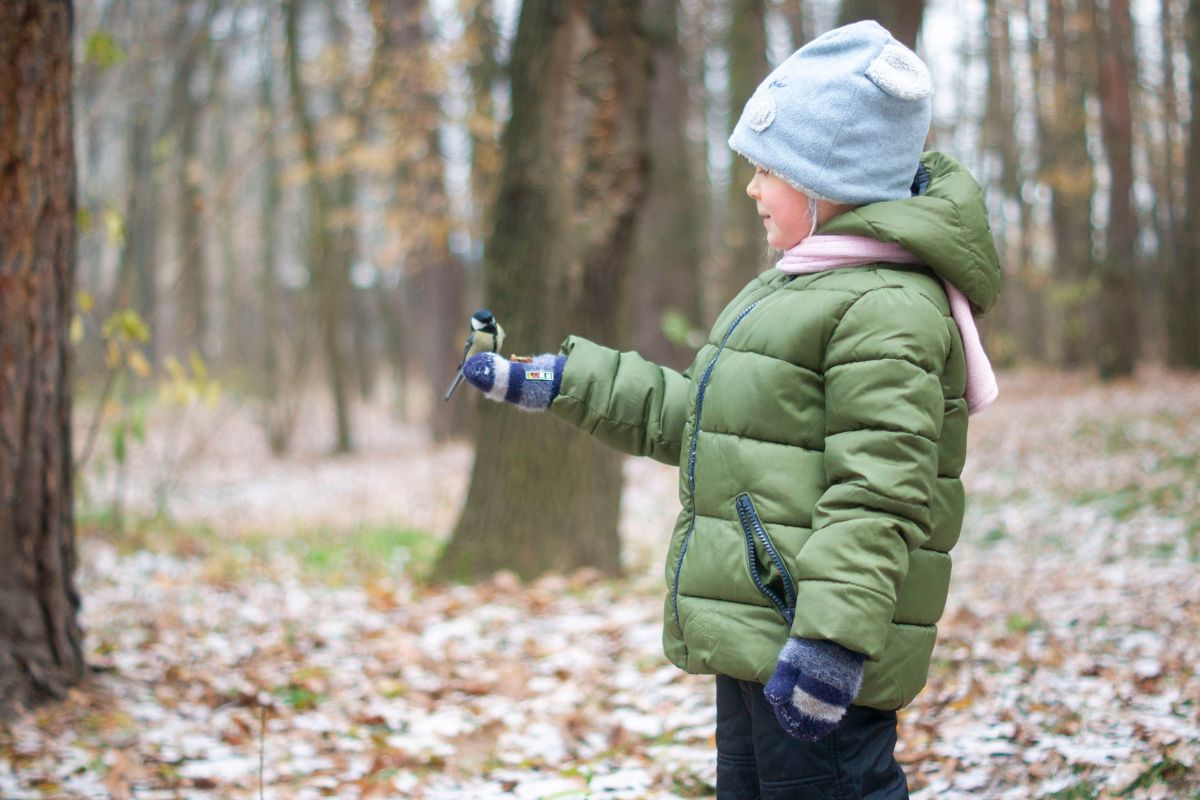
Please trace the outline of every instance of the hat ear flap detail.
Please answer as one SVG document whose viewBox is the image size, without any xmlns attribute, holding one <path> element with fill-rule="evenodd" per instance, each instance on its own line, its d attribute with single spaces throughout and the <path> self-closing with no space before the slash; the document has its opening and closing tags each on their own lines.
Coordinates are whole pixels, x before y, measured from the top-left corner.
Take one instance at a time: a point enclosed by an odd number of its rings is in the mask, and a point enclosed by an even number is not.
<svg viewBox="0 0 1200 800">
<path fill-rule="evenodd" d="M 933 93 L 932 80 L 927 67 L 911 50 L 897 43 L 886 44 L 880 53 L 868 67 L 865 74 L 873 82 L 888 94 L 903 100 L 920 100 L 928 97 Z"/>
</svg>

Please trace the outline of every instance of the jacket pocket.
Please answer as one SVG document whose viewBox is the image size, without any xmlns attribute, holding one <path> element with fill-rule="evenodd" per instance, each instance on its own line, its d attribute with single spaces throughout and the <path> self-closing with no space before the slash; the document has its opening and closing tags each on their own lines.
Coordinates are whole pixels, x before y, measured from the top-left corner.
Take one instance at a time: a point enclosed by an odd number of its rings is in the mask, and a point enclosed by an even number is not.
<svg viewBox="0 0 1200 800">
<path fill-rule="evenodd" d="M 762 523 L 748 494 L 742 493 L 734 500 L 746 543 L 748 564 L 751 577 L 758 590 L 775 606 L 789 626 L 793 624 L 796 595 L 793 581 L 782 558 Z M 766 581 L 764 575 L 772 564 L 779 576 L 777 581 Z M 766 558 L 759 556 L 760 547 Z"/>
</svg>

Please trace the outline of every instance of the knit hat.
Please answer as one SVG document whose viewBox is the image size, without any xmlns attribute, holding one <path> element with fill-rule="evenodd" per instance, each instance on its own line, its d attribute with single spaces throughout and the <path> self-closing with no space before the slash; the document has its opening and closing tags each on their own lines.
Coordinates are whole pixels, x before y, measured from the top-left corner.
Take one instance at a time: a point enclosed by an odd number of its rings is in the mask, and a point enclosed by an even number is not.
<svg viewBox="0 0 1200 800">
<path fill-rule="evenodd" d="M 821 198 L 856 205 L 908 197 L 931 122 L 932 81 L 928 70 L 920 58 L 875 21 L 863 21 L 828 31 L 798 50 L 768 75 L 748 101 L 729 141 L 730 148 L 802 191 L 810 192 Z"/>
</svg>

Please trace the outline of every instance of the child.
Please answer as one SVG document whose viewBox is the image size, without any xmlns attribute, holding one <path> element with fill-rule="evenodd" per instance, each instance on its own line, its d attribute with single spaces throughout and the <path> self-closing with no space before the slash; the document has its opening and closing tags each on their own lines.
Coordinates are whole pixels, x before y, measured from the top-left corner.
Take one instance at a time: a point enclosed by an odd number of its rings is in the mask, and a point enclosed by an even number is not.
<svg viewBox="0 0 1200 800">
<path fill-rule="evenodd" d="M 681 374 L 571 336 L 560 352 L 513 364 L 492 353 L 472 357 L 466 378 L 490 397 L 553 413 L 623 451 L 680 465 L 681 508 L 667 559 L 663 646 L 669 659 L 689 672 L 717 675 L 718 798 L 907 798 L 906 777 L 895 760 L 896 713 L 923 688 L 951 573 L 949 551 L 959 536 L 964 508 L 962 481 L 968 414 L 994 399 L 995 383 L 976 336 L 968 301 L 984 311 L 997 299 L 1000 274 L 980 188 L 961 166 L 945 155 L 921 152 L 930 126 L 932 85 L 925 64 L 875 22 L 862 22 L 831 31 L 799 50 L 767 77 L 747 104 L 729 144 L 758 168 L 746 191 L 762 216 L 768 245 L 786 251 L 776 267 L 752 280 L 722 312 L 690 369 Z"/>
</svg>

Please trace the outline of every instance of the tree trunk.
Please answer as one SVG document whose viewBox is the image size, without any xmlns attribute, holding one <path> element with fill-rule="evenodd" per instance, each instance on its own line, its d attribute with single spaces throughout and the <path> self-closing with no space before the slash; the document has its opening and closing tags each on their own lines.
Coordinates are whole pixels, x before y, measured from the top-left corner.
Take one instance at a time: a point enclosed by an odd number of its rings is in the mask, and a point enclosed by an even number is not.
<svg viewBox="0 0 1200 800">
<path fill-rule="evenodd" d="M 380 319 L 384 352 L 395 382 L 393 407 L 399 418 L 406 418 L 408 413 L 408 403 L 410 398 L 406 376 L 408 372 L 407 356 L 403 332 L 406 325 L 405 315 L 407 311 L 403 286 L 399 289 L 392 285 L 391 279 L 386 274 L 380 285 L 374 288 L 371 298 L 376 316 Z"/>
<path fill-rule="evenodd" d="M 754 168 L 745 158 L 733 153 L 727 190 L 724 247 L 727 260 L 720 284 L 719 298 L 726 301 L 734 296 L 748 280 L 766 268 L 767 250 L 761 221 L 754 202 L 748 199 L 745 190 L 754 173 Z M 728 55 L 729 117 L 726 136 L 731 133 L 746 103 L 769 71 L 766 55 L 766 0 L 730 0 L 726 47 Z"/>
<path fill-rule="evenodd" d="M 143 98 L 131 103 L 128 161 L 130 168 L 126 213 L 127 228 L 114 307 L 131 307 L 146 321 L 154 321 L 156 314 L 156 284 L 158 209 L 158 194 L 154 160 L 154 130 L 150 103 Z M 147 343 L 148 357 L 154 361 L 156 340 L 152 337 Z M 149 67 L 143 64 L 140 68 L 146 71 Z M 147 85 L 143 91 L 150 92 Z"/>
<path fill-rule="evenodd" d="M 0 496 L 0 714 L 17 705 L 47 697 L 60 698 L 85 675 L 78 618 L 79 598 L 74 585 L 75 553 L 72 474 L 69 327 L 75 263 L 76 212 L 71 96 L 73 10 L 70 2 L 61 0 L 7 0 L 0 9 L 0 164 L 0 302 Z"/>
<path fill-rule="evenodd" d="M 1178 271 L 1172 303 L 1175 308 L 1171 315 L 1175 323 L 1171 348 L 1171 364 L 1176 367 L 1200 370 L 1200 248 L 1200 145 L 1200 69 L 1200 0 L 1189 0 L 1186 20 L 1187 46 L 1191 68 L 1189 82 L 1192 111 L 1187 144 L 1186 172 L 1184 177 L 1186 195 Z"/>
<path fill-rule="evenodd" d="M 469 314 L 463 305 L 467 287 L 463 267 L 444 245 L 429 248 L 423 277 L 425 293 L 414 315 L 424 334 L 419 340 L 423 343 L 425 371 L 432 379 L 428 383 L 429 401 L 433 412 L 428 426 L 434 440 L 440 442 L 468 436 L 471 429 L 472 405 L 455 396 L 448 403 L 443 399 L 445 390 L 454 374 L 469 327 L 467 322 Z"/>
<path fill-rule="evenodd" d="M 683 73 L 683 55 L 678 32 L 678 0 L 645 0 L 646 30 L 650 39 L 653 74 L 648 124 L 650 169 L 648 174 L 644 215 L 637 230 L 633 273 L 631 277 L 632 347 L 649 359 L 682 370 L 696 350 L 688 340 L 688 332 L 702 327 L 700 288 L 703 284 L 700 271 L 704 214 L 699 199 L 702 195 L 692 173 L 692 155 L 684 122 L 688 118 L 689 89 Z"/>
<path fill-rule="evenodd" d="M 783 5 L 783 10 L 792 40 L 793 48 L 797 49 L 814 38 L 812 13 L 808 6 L 808 0 L 787 0 Z"/>
<path fill-rule="evenodd" d="M 278 211 L 280 203 L 279 160 L 275 131 L 277 120 L 275 112 L 273 82 L 274 65 L 270 44 L 273 40 L 268 15 L 263 33 L 266 44 L 260 68 L 259 91 L 260 138 L 263 163 L 260 189 L 259 250 L 260 269 L 259 280 L 259 305 L 262 313 L 261 358 L 263 390 L 268 402 L 273 402 L 280 389 L 277 337 L 280 325 L 277 297 L 279 286 L 277 279 L 278 251 Z"/>
<path fill-rule="evenodd" d="M 235 163 L 231 157 L 233 125 L 229 113 L 230 96 L 229 61 L 234 40 L 212 49 L 209 65 L 212 76 L 206 103 L 212 110 L 213 141 L 212 172 L 210 176 L 213 198 L 210 230 L 215 233 L 218 244 L 218 267 L 216 274 L 220 283 L 220 306 L 213 309 L 216 317 L 216 344 L 223 366 L 238 367 L 247 363 L 252 354 L 250 333 L 246 324 L 250 318 L 245 303 L 251 283 L 239 268 L 235 247 L 235 200 L 233 188 L 237 176 L 230 166 Z M 232 10 L 233 17 L 231 38 L 236 37 L 238 8 Z"/>
<path fill-rule="evenodd" d="M 299 387 L 284 388 L 281 352 L 283 314 L 280 301 L 281 284 L 278 277 L 278 228 L 281 199 L 279 147 L 276 138 L 277 117 L 274 85 L 275 65 L 273 53 L 275 37 L 270 15 L 264 15 L 262 38 L 264 43 L 260 67 L 259 100 L 260 139 L 262 150 L 262 174 L 260 186 L 258 305 L 261 313 L 259 342 L 261 370 L 260 374 L 263 408 L 262 420 L 270 451 L 278 457 L 289 449 L 294 428 L 289 399 L 282 396 L 284 391 L 299 392 Z"/>
<path fill-rule="evenodd" d="M 568 325 L 587 336 L 612 342 L 618 332 L 629 265 L 631 232 L 643 196 L 649 53 L 640 24 L 641 10 L 638 0 L 597 4 L 576 0 L 525 0 L 511 58 L 512 114 L 501 143 L 505 158 L 499 185 L 496 224 L 485 251 L 485 297 L 509 333 L 510 350 L 530 352 L 547 349 Z M 476 460 L 465 508 L 439 564 L 438 575 L 451 579 L 472 578 L 507 568 L 525 577 L 588 566 L 612 575 L 620 571 L 619 521 L 621 459 L 595 442 L 552 421 L 483 402 L 476 426 Z M 563 163 L 580 164 L 579 171 L 561 169 Z"/>
<path fill-rule="evenodd" d="M 401 233 L 403 256 L 412 289 L 407 316 L 412 334 L 407 338 L 420 363 L 426 389 L 426 406 L 431 411 L 429 425 L 435 441 L 465 435 L 470 427 L 470 407 L 460 397 L 444 403 L 442 397 L 462 351 L 469 315 L 464 300 L 466 284 L 461 264 L 450 250 L 449 239 L 452 223 L 439 138 L 442 115 L 438 98 L 440 91 L 423 21 L 424 0 L 374 0 L 371 9 L 380 38 L 379 70 L 390 90 L 375 102 L 376 110 L 387 117 L 396 154 L 395 207 L 403 226 Z"/>
<path fill-rule="evenodd" d="M 1047 0 L 1048 43 L 1053 49 L 1048 73 L 1040 77 L 1039 138 L 1042 145 L 1040 178 L 1051 188 L 1050 218 L 1054 241 L 1054 278 L 1052 292 L 1053 309 L 1059 333 L 1060 361 L 1065 367 L 1079 367 L 1089 362 L 1091 356 L 1087 313 L 1095 298 L 1092 244 L 1091 201 L 1095 186 L 1093 166 L 1087 150 L 1085 108 L 1089 71 L 1084 68 L 1088 17 L 1064 6 L 1069 0 Z"/>
<path fill-rule="evenodd" d="M 315 279 L 313 288 L 318 313 L 321 343 L 334 411 L 335 434 L 334 453 L 346 453 L 353 450 L 353 439 L 350 426 L 346 366 L 341 345 L 342 304 L 345 293 L 346 276 L 340 269 L 329 219 L 330 199 L 320 171 L 320 157 L 314 122 L 308 104 L 307 91 L 301 81 L 298 48 L 298 20 L 303 0 L 290 0 L 285 5 L 286 59 L 292 105 L 300 133 L 301 147 L 307 168 L 306 192 L 308 251 L 312 273 Z"/>
<path fill-rule="evenodd" d="M 177 26 L 172 39 L 181 52 L 172 82 L 171 99 L 167 121 L 176 127 L 178 205 L 177 256 L 181 274 L 177 298 L 179 346 L 186 351 L 193 348 L 202 353 L 208 353 L 209 305 L 205 237 L 202 224 L 205 210 L 201 187 L 202 167 L 199 159 L 197 138 L 202 110 L 193 93 L 192 85 L 200 54 L 206 42 L 215 2 L 209 0 L 201 22 L 191 22 L 191 2 L 177 7 Z"/>
<path fill-rule="evenodd" d="M 470 168 L 473 206 L 472 223 L 472 238 L 478 240 L 485 238 L 492 226 L 497 177 L 500 167 L 499 134 L 501 123 L 498 119 L 493 94 L 497 83 L 503 78 L 503 70 L 497 59 L 496 52 L 498 37 L 494 16 L 493 0 L 469 0 L 465 44 L 472 60 L 467 66 L 473 104 L 468 126 L 471 143 L 471 157 Z"/>
<path fill-rule="evenodd" d="M 837 24 L 842 25 L 868 19 L 875 20 L 888 29 L 897 40 L 915 50 L 923 19 L 924 0 L 890 0 L 890 2 L 880 2 L 876 0 L 843 0 Z"/>
<path fill-rule="evenodd" d="M 338 314 L 349 337 L 350 365 L 357 394 L 362 400 L 369 400 L 374 393 L 377 359 L 374 349 L 374 320 L 365 290 L 357 287 L 349 279 L 360 256 L 359 237 L 361 218 L 358 207 L 360 191 L 360 171 L 354 150 L 363 146 L 370 106 L 370 87 L 359 89 L 360 79 L 353 70 L 346 68 L 326 94 L 330 116 L 341 121 L 350 128 L 350 133 L 336 138 L 334 158 L 339 164 L 337 176 L 333 180 L 333 207 L 330 219 L 337 219 L 332 236 L 336 274 L 343 276 L 343 299 Z M 334 45 L 339 52 L 348 53 L 355 47 L 351 31 L 339 13 L 336 0 L 326 0 L 326 11 Z"/>
<path fill-rule="evenodd" d="M 1105 255 L 1099 270 L 1097 365 L 1102 379 L 1132 375 L 1138 359 L 1140 344 L 1138 317 L 1139 282 L 1136 249 L 1139 227 L 1133 200 L 1133 138 L 1131 86 L 1136 74 L 1132 21 L 1127 0 L 1109 0 L 1107 14 L 1094 2 L 1092 11 L 1098 46 L 1096 50 L 1101 110 L 1101 127 L 1110 173 L 1109 206 Z"/>
<path fill-rule="evenodd" d="M 1176 153 L 1179 116 L 1175 82 L 1176 30 L 1180 23 L 1173 11 L 1174 3 L 1170 0 L 1160 0 L 1159 33 L 1162 45 L 1162 81 L 1157 89 L 1161 99 L 1158 113 L 1141 115 L 1149 167 L 1149 178 L 1154 188 L 1154 197 L 1151 213 L 1153 228 L 1159 243 L 1159 255 L 1154 272 L 1156 297 L 1146 318 L 1148 329 L 1144 333 L 1148 339 L 1157 339 L 1163 343 L 1166 362 L 1171 366 L 1178 365 L 1180 353 L 1174 349 L 1187 314 L 1177 315 L 1176 294 L 1181 288 L 1179 280 L 1183 272 L 1179 251 L 1180 221 L 1181 215 L 1179 163 Z M 1154 130 L 1159 131 L 1159 140 L 1155 141 Z"/>
<path fill-rule="evenodd" d="M 980 163 L 998 163 L 999 201 L 993 204 L 993 213 L 1000 217 L 1001 223 L 996 231 L 1006 272 L 1006 300 L 1000 310 L 1007 337 L 992 339 L 994 350 L 993 357 L 999 361 L 1010 360 L 1018 353 L 1041 360 L 1045 355 L 1045 311 L 1036 288 L 1038 275 L 1033 270 L 1029 232 L 1030 208 L 1023 195 L 1020 146 L 1015 125 L 1015 104 L 1016 86 L 1012 66 L 1012 49 L 1009 27 L 1010 8 L 1005 0 L 985 0 L 987 28 L 987 101 L 981 134 L 983 148 L 995 161 L 983 158 Z M 1007 212 L 1011 206 L 1017 213 L 1011 218 Z M 984 176 L 989 181 L 994 173 Z"/>
</svg>

